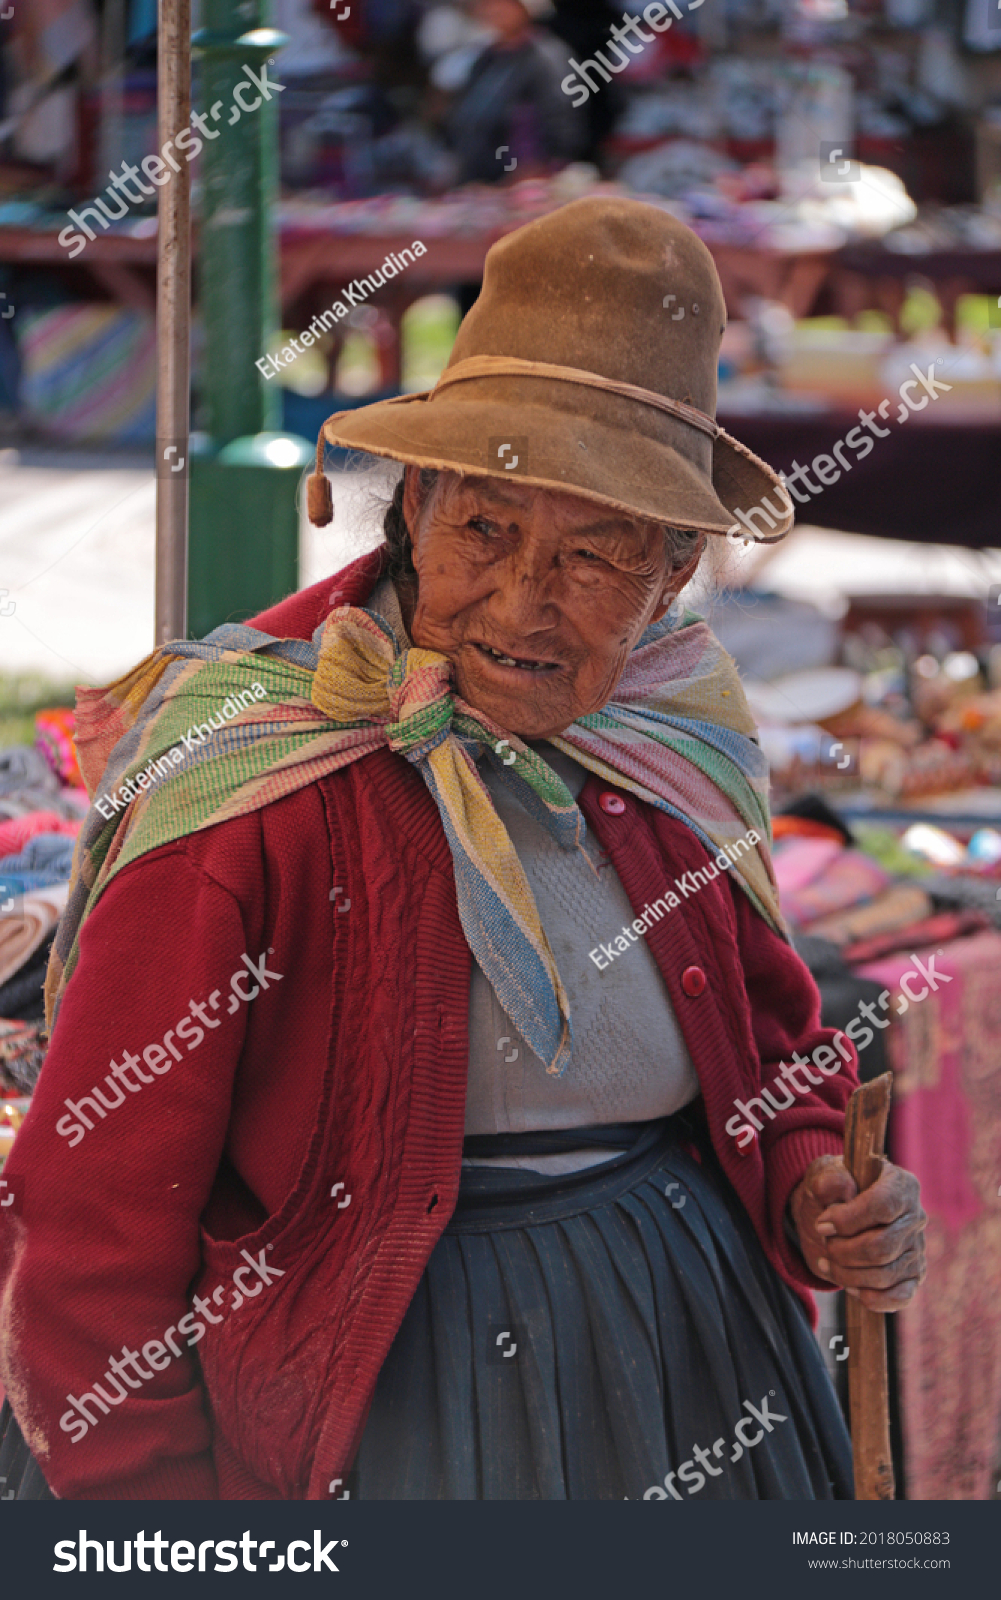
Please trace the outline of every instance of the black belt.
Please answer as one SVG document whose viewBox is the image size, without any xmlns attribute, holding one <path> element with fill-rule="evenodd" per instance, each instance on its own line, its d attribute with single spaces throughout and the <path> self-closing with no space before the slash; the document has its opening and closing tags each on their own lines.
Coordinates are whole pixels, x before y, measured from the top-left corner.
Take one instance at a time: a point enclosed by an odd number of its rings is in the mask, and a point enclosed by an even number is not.
<svg viewBox="0 0 1001 1600">
<path fill-rule="evenodd" d="M 647 1121 L 524 1132 L 466 1136 L 463 1143 L 463 1158 L 483 1159 L 509 1156 L 544 1156 L 585 1149 L 602 1148 L 628 1151 L 650 1125 Z"/>
<path fill-rule="evenodd" d="M 583 1169 L 558 1176 L 505 1166 L 463 1165 L 458 1202 L 447 1233 L 483 1232 L 528 1226 L 567 1217 L 611 1203 L 653 1171 L 670 1151 L 686 1144 L 691 1136 L 691 1122 L 684 1111 L 668 1117 L 638 1123 L 467 1138 L 464 1149 L 473 1144 L 477 1155 L 484 1144 L 495 1155 L 548 1154 L 603 1145 L 609 1147 L 607 1159 Z M 533 1139 L 544 1142 L 527 1145 Z"/>
</svg>

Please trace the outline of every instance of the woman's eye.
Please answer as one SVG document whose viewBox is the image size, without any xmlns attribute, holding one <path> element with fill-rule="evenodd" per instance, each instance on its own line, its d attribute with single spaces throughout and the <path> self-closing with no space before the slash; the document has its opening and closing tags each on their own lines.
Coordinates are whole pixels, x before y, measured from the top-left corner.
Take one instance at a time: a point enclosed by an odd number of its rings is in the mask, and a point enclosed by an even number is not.
<svg viewBox="0 0 1001 1600">
<path fill-rule="evenodd" d="M 581 548 L 575 552 L 577 556 L 593 563 L 600 563 L 602 558 L 593 551 L 585 548 Z"/>
<path fill-rule="evenodd" d="M 493 524 L 487 519 L 479 517 L 469 519 L 467 526 L 476 532 L 485 535 L 489 535 L 493 529 Z"/>
</svg>

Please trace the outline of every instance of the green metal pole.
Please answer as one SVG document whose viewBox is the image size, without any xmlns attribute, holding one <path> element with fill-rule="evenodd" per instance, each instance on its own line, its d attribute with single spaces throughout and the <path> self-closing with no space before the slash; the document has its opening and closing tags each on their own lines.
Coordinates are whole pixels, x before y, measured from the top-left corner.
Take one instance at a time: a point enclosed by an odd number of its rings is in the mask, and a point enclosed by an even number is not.
<svg viewBox="0 0 1001 1600">
<path fill-rule="evenodd" d="M 203 27 L 192 40 L 200 61 L 200 98 L 205 125 L 205 147 L 202 155 L 201 302 L 205 328 L 204 386 L 209 434 L 222 445 L 238 437 L 280 427 L 280 393 L 254 366 L 278 327 L 276 243 L 271 228 L 271 211 L 278 198 L 277 148 L 278 88 L 268 88 L 263 96 L 245 69 L 278 85 L 277 53 L 288 37 L 266 26 L 266 0 L 203 0 Z"/>
<path fill-rule="evenodd" d="M 224 621 L 240 620 L 271 605 L 298 587 L 298 516 L 295 501 L 303 467 L 313 461 L 314 445 L 281 431 L 281 390 L 256 367 L 279 325 L 276 240 L 272 213 L 278 196 L 278 106 L 282 92 L 277 53 L 288 37 L 268 26 L 267 0 L 203 0 L 203 27 L 192 40 L 201 68 L 195 125 L 202 140 L 202 200 L 199 231 L 199 298 L 205 334 L 201 374 L 209 437 L 203 448 L 192 452 L 188 607 L 190 633 L 200 637 Z"/>
<path fill-rule="evenodd" d="M 188 568 L 189 471 L 184 470 L 189 455 L 191 248 L 189 168 L 184 163 L 160 192 L 158 198 L 156 471 L 157 475 L 155 641 L 158 646 L 186 636 Z M 191 0 L 158 0 L 158 142 L 162 150 L 189 121 Z"/>
</svg>

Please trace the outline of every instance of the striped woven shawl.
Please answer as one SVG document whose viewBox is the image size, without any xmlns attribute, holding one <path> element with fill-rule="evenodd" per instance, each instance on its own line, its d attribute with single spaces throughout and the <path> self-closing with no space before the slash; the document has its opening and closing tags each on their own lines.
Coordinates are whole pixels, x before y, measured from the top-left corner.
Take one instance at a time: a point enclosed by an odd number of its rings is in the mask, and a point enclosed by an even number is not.
<svg viewBox="0 0 1001 1600">
<path fill-rule="evenodd" d="M 386 745 L 418 767 L 436 803 L 453 856 L 458 909 L 467 942 L 518 1032 L 555 1074 L 563 1071 L 573 1048 L 568 1001 L 527 880 L 475 763 L 484 754 L 563 849 L 581 849 L 586 823 L 567 787 L 535 750 L 479 713 L 455 694 L 447 657 L 399 642 L 388 622 L 374 610 L 344 605 L 332 611 L 310 640 L 277 639 L 245 625 L 223 625 L 201 640 L 165 644 L 108 688 L 78 691 L 77 756 L 94 803 L 79 836 L 69 897 L 50 961 L 45 1000 L 50 1028 L 78 957 L 80 928 L 108 884 L 126 866 L 160 845 L 258 809 Z M 633 651 L 613 700 L 551 741 L 587 769 L 685 822 L 713 855 L 754 829 L 761 841 L 732 864 L 741 886 L 772 925 L 783 931 L 768 848 L 767 768 L 734 665 L 704 622 L 675 610 L 646 631 Z"/>
</svg>

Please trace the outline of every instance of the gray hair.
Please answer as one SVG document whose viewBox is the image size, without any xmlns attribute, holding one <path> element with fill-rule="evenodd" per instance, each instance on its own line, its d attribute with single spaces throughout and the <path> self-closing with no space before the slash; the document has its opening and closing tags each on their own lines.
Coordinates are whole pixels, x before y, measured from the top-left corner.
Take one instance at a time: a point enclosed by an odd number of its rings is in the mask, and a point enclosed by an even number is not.
<svg viewBox="0 0 1001 1600">
<path fill-rule="evenodd" d="M 388 574 L 394 581 L 407 585 L 416 581 L 416 572 L 413 564 L 411 536 L 403 514 L 405 474 L 400 477 L 391 501 L 385 512 L 383 531 L 389 550 Z M 686 566 L 697 554 L 706 536 L 699 530 L 682 529 L 661 525 L 672 573 Z M 440 469 L 420 468 L 418 475 L 418 494 L 419 510 L 423 509 L 433 494 L 440 476 Z"/>
</svg>

